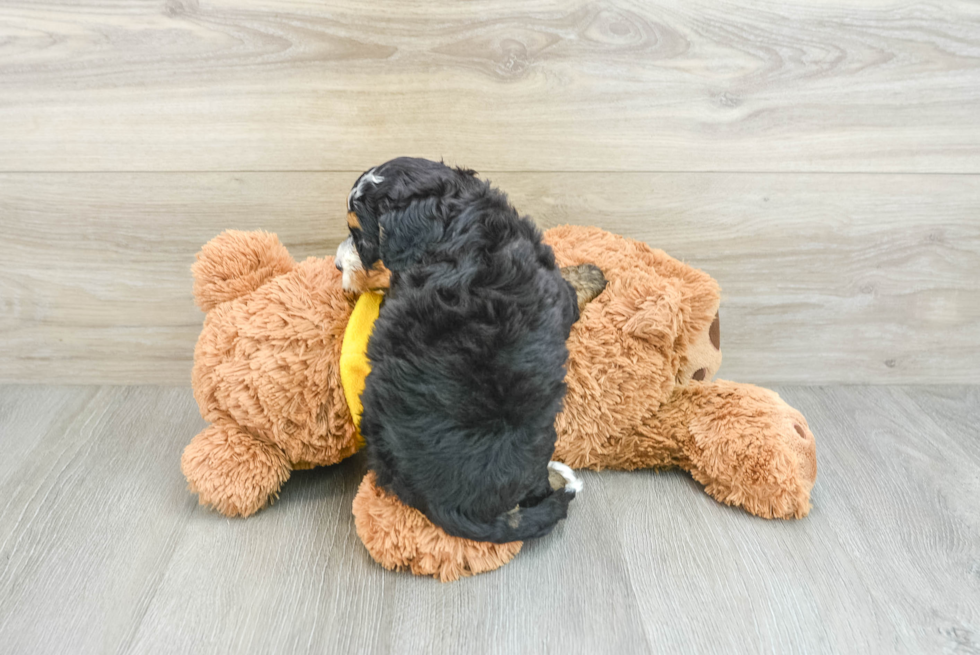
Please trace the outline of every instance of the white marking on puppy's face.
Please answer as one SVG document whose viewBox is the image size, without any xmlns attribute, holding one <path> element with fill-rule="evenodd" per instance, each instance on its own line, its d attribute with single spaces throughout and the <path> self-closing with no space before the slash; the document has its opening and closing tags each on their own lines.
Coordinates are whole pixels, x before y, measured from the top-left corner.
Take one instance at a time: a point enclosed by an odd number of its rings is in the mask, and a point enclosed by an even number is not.
<svg viewBox="0 0 980 655">
<path fill-rule="evenodd" d="M 364 269 L 363 265 L 353 242 L 353 237 L 349 237 L 338 246 L 337 253 L 335 259 L 336 264 L 343 274 L 342 287 L 345 291 L 349 292 L 360 291 L 355 287 L 354 278 L 355 273 Z"/>
<path fill-rule="evenodd" d="M 577 493 L 581 492 L 583 487 L 583 481 L 577 477 L 572 469 L 563 463 L 552 461 L 548 465 L 548 470 L 553 470 L 560 474 L 566 481 L 565 487 L 566 491 L 573 491 Z"/>
<path fill-rule="evenodd" d="M 359 178 L 356 184 L 351 190 L 348 197 L 347 208 L 349 212 L 353 210 L 353 201 L 360 197 L 366 184 L 378 184 L 384 181 L 384 177 L 374 174 L 375 169 L 373 168 Z"/>
</svg>

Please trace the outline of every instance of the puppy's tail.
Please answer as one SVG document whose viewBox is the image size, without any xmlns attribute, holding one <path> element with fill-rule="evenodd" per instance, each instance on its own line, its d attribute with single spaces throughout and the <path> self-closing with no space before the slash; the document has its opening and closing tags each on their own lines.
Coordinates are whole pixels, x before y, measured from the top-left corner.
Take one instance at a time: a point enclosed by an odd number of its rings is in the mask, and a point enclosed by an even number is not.
<svg viewBox="0 0 980 655">
<path fill-rule="evenodd" d="M 472 540 L 502 544 L 542 537 L 550 533 L 558 522 L 567 516 L 568 504 L 582 488 L 582 482 L 567 465 L 551 461 L 548 465 L 552 492 L 538 503 L 529 507 L 517 507 L 497 517 L 489 523 L 480 523 L 468 518 L 453 510 L 430 510 L 430 518 L 448 534 Z"/>
</svg>

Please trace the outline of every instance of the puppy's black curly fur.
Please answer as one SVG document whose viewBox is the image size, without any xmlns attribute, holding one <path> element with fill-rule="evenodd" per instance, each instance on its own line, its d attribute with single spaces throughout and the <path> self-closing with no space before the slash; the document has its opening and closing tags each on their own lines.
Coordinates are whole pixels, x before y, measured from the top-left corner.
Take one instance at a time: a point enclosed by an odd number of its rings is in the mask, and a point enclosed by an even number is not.
<svg viewBox="0 0 980 655">
<path fill-rule="evenodd" d="M 506 195 L 475 176 L 475 172 L 420 159 L 400 158 L 373 169 L 357 181 L 349 199 L 351 238 L 363 269 L 377 269 L 379 260 L 391 273 L 389 288 L 367 349 L 372 368 L 362 396 L 364 410 L 361 425 L 370 467 L 376 472 L 378 483 L 421 512 L 450 535 L 500 543 L 544 536 L 565 516 L 574 490 L 550 486 L 548 465 L 556 440 L 554 424 L 565 394 L 566 339 L 578 315 L 575 290 L 560 276 L 551 248 L 542 242 L 541 232 L 509 204 Z"/>
</svg>

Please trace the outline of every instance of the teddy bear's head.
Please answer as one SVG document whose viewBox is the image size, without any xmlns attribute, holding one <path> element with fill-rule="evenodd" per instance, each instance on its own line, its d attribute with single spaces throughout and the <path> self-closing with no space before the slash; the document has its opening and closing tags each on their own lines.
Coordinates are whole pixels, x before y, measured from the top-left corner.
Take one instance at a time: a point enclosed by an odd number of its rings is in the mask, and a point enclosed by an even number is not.
<svg viewBox="0 0 980 655">
<path fill-rule="evenodd" d="M 339 363 L 343 337 L 355 300 L 341 290 L 340 275 L 331 257 L 309 259 L 297 264 L 273 233 L 226 231 L 205 245 L 192 268 L 196 303 L 208 313 L 194 353 L 193 388 L 203 417 L 210 421 L 230 421 L 241 429 L 281 448 L 293 469 L 335 463 L 355 452 L 354 428 L 341 383 Z"/>
</svg>

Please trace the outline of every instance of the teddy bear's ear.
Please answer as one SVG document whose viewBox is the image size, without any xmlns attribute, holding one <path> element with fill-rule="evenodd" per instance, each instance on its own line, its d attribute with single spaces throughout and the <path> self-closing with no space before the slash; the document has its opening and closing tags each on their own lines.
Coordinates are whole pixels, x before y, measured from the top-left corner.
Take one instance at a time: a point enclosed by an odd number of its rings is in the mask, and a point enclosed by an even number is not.
<svg viewBox="0 0 980 655">
<path fill-rule="evenodd" d="M 663 295 L 638 298 L 634 299 L 632 304 L 633 314 L 625 322 L 622 329 L 627 334 L 635 338 L 651 342 L 665 349 L 672 349 L 679 333 L 681 324 L 678 298 L 676 294 L 664 293 Z"/>
<path fill-rule="evenodd" d="M 194 293 L 196 304 L 204 311 L 209 311 L 217 305 L 250 293 L 272 278 L 287 273 L 295 268 L 295 262 L 275 234 L 262 231 L 241 231 L 229 230 L 220 234 L 205 245 L 197 255 L 197 260 L 191 267 L 194 278 Z"/>
</svg>

